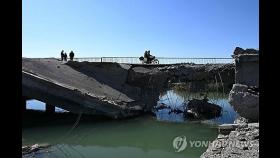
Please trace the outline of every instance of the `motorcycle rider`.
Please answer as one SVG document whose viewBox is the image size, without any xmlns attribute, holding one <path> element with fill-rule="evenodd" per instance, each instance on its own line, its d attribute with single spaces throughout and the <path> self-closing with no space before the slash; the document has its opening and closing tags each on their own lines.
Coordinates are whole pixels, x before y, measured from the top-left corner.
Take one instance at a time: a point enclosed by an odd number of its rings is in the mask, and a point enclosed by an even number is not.
<svg viewBox="0 0 280 158">
<path fill-rule="evenodd" d="M 150 50 L 146 50 L 144 53 L 144 56 L 139 57 L 139 60 L 143 62 L 141 63 L 144 63 L 149 64 L 154 63 L 158 64 L 159 63 L 157 59 L 155 58 L 156 57 L 150 54 Z"/>
<path fill-rule="evenodd" d="M 150 50 L 146 50 L 144 54 L 144 58 L 146 61 L 145 62 L 149 64 L 150 64 L 154 57 L 151 55 L 150 54 Z"/>
</svg>

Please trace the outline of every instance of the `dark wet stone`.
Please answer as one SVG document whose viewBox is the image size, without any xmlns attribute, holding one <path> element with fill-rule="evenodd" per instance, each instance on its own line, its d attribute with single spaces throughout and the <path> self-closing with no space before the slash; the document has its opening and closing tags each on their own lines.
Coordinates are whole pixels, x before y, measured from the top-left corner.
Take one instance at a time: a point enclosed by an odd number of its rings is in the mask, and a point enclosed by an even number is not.
<svg viewBox="0 0 280 158">
<path fill-rule="evenodd" d="M 220 116 L 221 114 L 221 107 L 215 104 L 209 103 L 207 99 L 203 99 L 201 100 L 197 99 L 193 99 L 191 100 L 190 100 L 187 106 L 186 116 L 192 119 L 209 119 Z"/>
</svg>

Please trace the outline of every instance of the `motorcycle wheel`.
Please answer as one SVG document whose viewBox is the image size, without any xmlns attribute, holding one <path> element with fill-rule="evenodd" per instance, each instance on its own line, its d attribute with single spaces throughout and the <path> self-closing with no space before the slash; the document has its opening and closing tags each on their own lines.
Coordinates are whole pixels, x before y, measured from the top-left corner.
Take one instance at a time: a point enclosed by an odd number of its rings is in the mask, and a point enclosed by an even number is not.
<svg viewBox="0 0 280 158">
<path fill-rule="evenodd" d="M 159 64 L 159 63 L 158 59 L 154 59 L 156 60 L 153 60 L 153 64 Z"/>
</svg>

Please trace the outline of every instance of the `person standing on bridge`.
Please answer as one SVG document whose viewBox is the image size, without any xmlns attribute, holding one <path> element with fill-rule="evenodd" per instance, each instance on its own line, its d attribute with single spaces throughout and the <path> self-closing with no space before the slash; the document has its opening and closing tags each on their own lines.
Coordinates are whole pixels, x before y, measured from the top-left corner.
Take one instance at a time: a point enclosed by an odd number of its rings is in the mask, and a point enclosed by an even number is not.
<svg viewBox="0 0 280 158">
<path fill-rule="evenodd" d="M 67 61 L 67 53 L 64 53 L 64 60 Z"/>
<path fill-rule="evenodd" d="M 64 57 L 64 50 L 62 50 L 61 53 L 61 61 L 63 61 Z"/>
<path fill-rule="evenodd" d="M 72 50 L 69 54 L 71 62 L 72 61 L 73 61 L 74 56 L 74 52 Z"/>
</svg>

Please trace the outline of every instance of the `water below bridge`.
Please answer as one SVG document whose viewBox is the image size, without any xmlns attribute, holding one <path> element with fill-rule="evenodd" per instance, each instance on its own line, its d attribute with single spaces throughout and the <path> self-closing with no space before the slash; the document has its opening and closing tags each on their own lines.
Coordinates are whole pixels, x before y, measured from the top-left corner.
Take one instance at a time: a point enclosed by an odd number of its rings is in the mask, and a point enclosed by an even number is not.
<svg viewBox="0 0 280 158">
<path fill-rule="evenodd" d="M 208 94 L 210 102 L 217 104 L 223 108 L 222 115 L 213 119 L 201 121 L 190 121 L 179 114 L 169 114 L 165 109 L 156 112 L 155 116 L 147 115 L 129 119 L 120 120 L 116 120 L 101 118 L 88 118 L 81 116 L 80 121 L 78 115 L 71 116 L 68 112 L 57 109 L 58 113 L 51 117 L 37 114 L 26 116 L 23 122 L 23 126 L 22 141 L 23 145 L 29 145 L 37 143 L 48 143 L 52 145 L 50 148 L 35 153 L 35 156 L 42 157 L 85 157 L 128 158 L 132 157 L 136 158 L 140 157 L 153 158 L 168 158 L 172 157 L 177 158 L 197 158 L 208 148 L 198 143 L 202 141 L 207 142 L 212 141 L 216 138 L 218 133 L 216 125 L 223 123 L 232 123 L 238 115 L 231 107 L 227 100 L 227 94 L 213 92 Z M 186 100 L 194 98 L 202 98 L 199 93 L 182 92 L 174 89 L 170 89 L 160 95 L 158 104 L 163 102 L 168 105 L 175 107 L 180 107 L 182 103 Z M 173 140 L 179 136 L 185 136 L 187 141 L 188 145 L 183 151 L 177 152 L 173 145 Z M 43 103 L 34 100 L 28 102 L 28 108 L 43 110 Z M 190 146 L 190 142 L 199 142 L 194 146 Z M 31 155 L 25 155 L 26 158 Z"/>
</svg>

